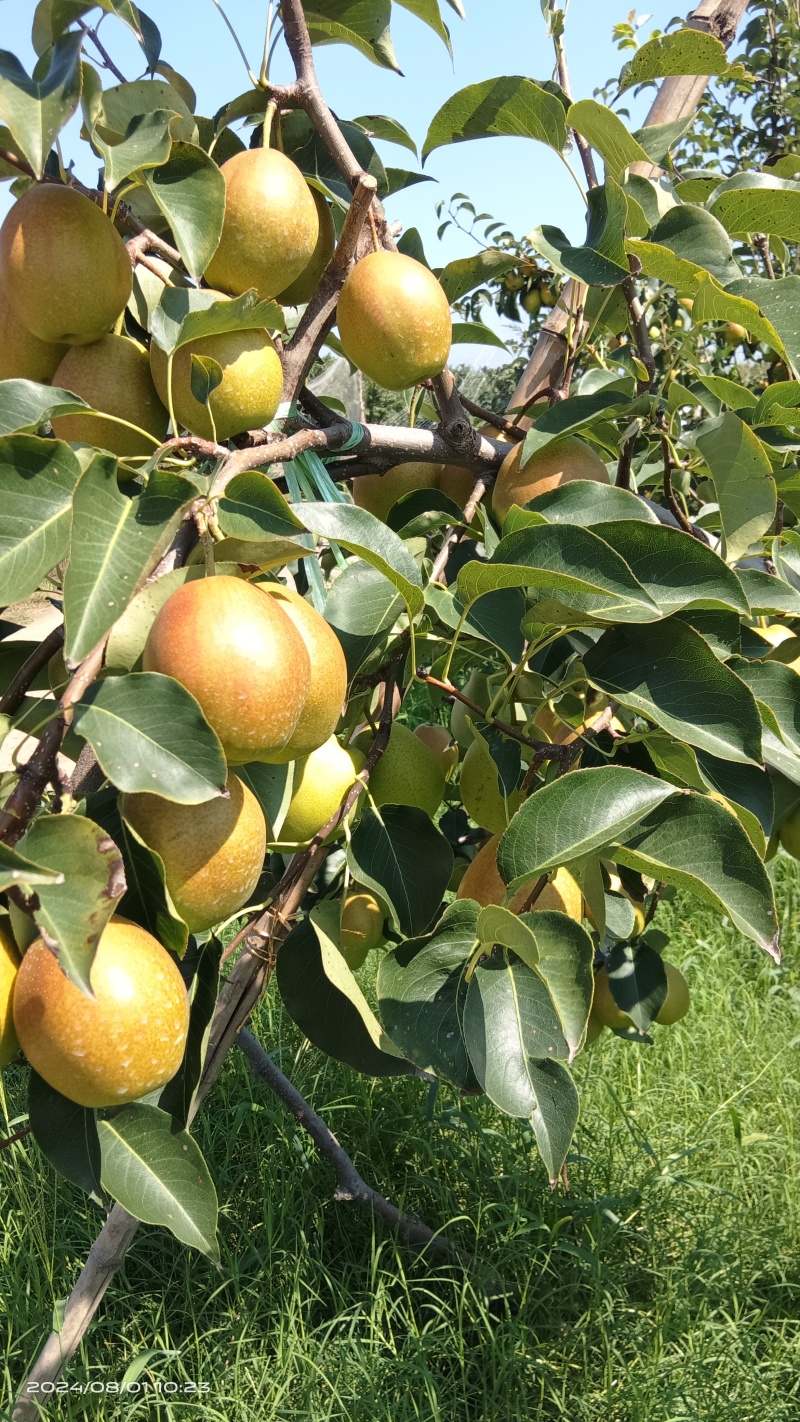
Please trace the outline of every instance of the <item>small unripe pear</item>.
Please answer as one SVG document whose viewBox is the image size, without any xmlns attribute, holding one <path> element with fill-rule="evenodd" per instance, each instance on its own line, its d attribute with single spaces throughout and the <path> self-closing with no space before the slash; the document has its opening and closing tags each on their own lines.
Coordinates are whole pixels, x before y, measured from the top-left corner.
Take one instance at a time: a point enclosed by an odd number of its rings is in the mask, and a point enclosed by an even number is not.
<svg viewBox="0 0 800 1422">
<path fill-rule="evenodd" d="M 12 1007 L 12 996 L 20 964 L 20 957 L 8 919 L 0 919 L 0 1067 L 7 1065 L 19 1052 L 19 1043 L 13 1022 Z"/>
<path fill-rule="evenodd" d="M 108 217 L 93 202 L 74 188 L 43 182 L 28 189 L 8 213 L 0 229 L 0 275 L 7 297 L 23 325 L 42 341 L 76 346 L 97 341 L 113 327 L 131 295 L 132 268 L 128 250 Z"/>
<path fill-rule="evenodd" d="M 351 970 L 356 971 L 363 965 L 369 953 L 383 941 L 384 911 L 375 895 L 365 890 L 348 894 L 342 907 L 341 928 L 341 940 L 343 954 Z"/>
<path fill-rule="evenodd" d="M 72 348 L 64 357 L 53 377 L 53 384 L 79 396 L 94 408 L 115 416 L 150 433 L 160 444 L 167 437 L 168 413 L 158 396 L 151 374 L 148 351 L 136 342 L 120 335 L 108 334 L 95 343 Z M 152 454 L 155 447 L 152 441 L 121 424 L 91 415 L 76 414 L 55 419 L 52 424 L 56 437 L 71 442 L 95 445 L 121 457 Z"/>
<path fill-rule="evenodd" d="M 200 338 L 180 347 L 174 355 L 172 365 L 172 407 L 177 423 L 202 438 L 223 441 L 248 430 L 262 427 L 274 418 L 281 396 L 283 375 L 279 357 L 269 334 L 264 330 L 244 330 L 220 333 Z M 209 358 L 221 366 L 222 376 L 220 384 L 212 391 L 207 406 L 196 399 L 191 387 L 192 355 Z M 153 340 L 150 346 L 150 359 L 153 381 L 162 403 L 169 409 L 168 356 Z"/>
<path fill-rule="evenodd" d="M 259 880 L 270 835 L 258 802 L 248 787 L 231 772 L 227 780 L 228 798 L 219 796 L 196 806 L 178 804 L 149 793 L 127 794 L 122 797 L 121 810 L 135 831 L 162 858 L 169 897 L 191 932 L 203 932 L 231 916 L 249 900 Z"/>
<path fill-rule="evenodd" d="M 422 264 L 400 253 L 379 251 L 371 253 L 356 264 L 344 283 L 338 302 L 338 328 L 345 355 L 367 376 L 386 389 L 402 390 L 441 373 L 447 361 L 451 342 L 451 321 L 448 301 L 436 277 Z"/>
<path fill-rule="evenodd" d="M 16 980 L 13 1003 L 14 1023 L 22 1049 L 34 1070 L 57 1091 L 83 1107 L 106 1107 L 136 1100 L 162 1086 L 174 1076 L 183 1058 L 188 1031 L 189 1007 L 185 986 L 176 964 L 156 939 L 137 925 L 116 917 L 103 929 L 89 975 L 94 997 L 87 996 L 63 974 L 54 956 L 40 938 L 25 953 Z"/>
<path fill-rule="evenodd" d="M 521 789 L 516 788 L 508 796 L 504 795 L 500 786 L 496 766 L 486 745 L 476 738 L 467 749 L 461 769 L 460 787 L 463 805 L 467 813 L 480 827 L 499 834 L 504 831 L 522 801 Z"/>
<path fill-rule="evenodd" d="M 679 1021 L 687 1014 L 690 1004 L 690 996 L 688 984 L 682 973 L 671 963 L 665 961 L 664 966 L 667 978 L 667 996 L 655 1019 L 660 1025 L 671 1025 Z"/>
<path fill-rule="evenodd" d="M 283 305 L 291 305 L 296 306 L 306 304 L 316 292 L 321 276 L 331 259 L 335 248 L 336 238 L 335 230 L 330 208 L 321 193 L 316 188 L 309 188 L 319 218 L 319 232 L 316 244 L 310 260 L 297 278 L 275 298 Z"/>
<path fill-rule="evenodd" d="M 445 786 L 445 773 L 439 757 L 404 725 L 396 721 L 392 727 L 387 747 L 371 774 L 369 782 L 369 791 L 377 805 L 390 804 L 418 807 L 433 817 L 443 798 Z M 363 750 L 368 750 L 372 740 L 371 734 L 367 733 L 357 741 Z"/>
<path fill-rule="evenodd" d="M 317 207 L 300 169 L 288 157 L 274 149 L 259 148 L 239 152 L 222 164 L 221 170 L 226 186 L 226 207 L 221 239 L 205 274 L 208 285 L 239 295 L 254 287 L 261 299 L 271 299 L 299 278 L 313 258 L 319 235 L 320 222 Z"/>
<path fill-rule="evenodd" d="M 279 833 L 280 842 L 301 843 L 310 840 L 335 813 L 363 767 L 366 758 L 356 749 L 342 747 L 335 736 L 331 736 L 323 745 L 295 764 L 292 792 L 289 808 Z"/>
<path fill-rule="evenodd" d="M 450 730 L 460 749 L 465 752 L 473 740 L 474 734 L 468 722 L 468 718 L 474 722 L 480 719 L 479 713 L 472 710 L 456 698 L 453 704 L 450 717 Z M 491 695 L 487 676 L 475 667 L 463 688 L 464 695 L 485 711 L 489 706 Z"/>
<path fill-rule="evenodd" d="M 341 643 L 332 628 L 311 604 L 294 591 L 278 583 L 263 584 L 265 591 L 274 598 L 298 631 L 307 649 L 311 670 L 310 684 L 298 721 L 288 743 L 274 757 L 274 762 L 283 763 L 306 756 L 321 746 L 332 736 L 340 717 L 347 690 L 347 666 Z"/>
<path fill-rule="evenodd" d="M 360 475 L 353 480 L 352 489 L 354 503 L 385 523 L 393 506 L 402 496 L 419 489 L 437 488 L 442 467 L 438 464 L 429 464 L 422 462 L 406 462 L 388 470 L 384 474 Z"/>
<path fill-rule="evenodd" d="M 311 668 L 304 640 L 275 598 L 241 579 L 221 575 L 187 582 L 169 596 L 152 623 L 143 654 L 144 669 L 174 677 L 198 700 L 204 715 L 221 740 L 229 765 L 270 759 L 287 744 L 299 720 L 310 685 Z"/>
<path fill-rule="evenodd" d="M 505 458 L 498 473 L 492 496 L 492 512 L 501 526 L 513 504 L 523 507 L 534 498 L 574 480 L 587 480 L 608 484 L 609 478 L 605 465 L 597 452 L 587 444 L 575 437 L 566 437 L 546 445 L 523 464 L 524 443 L 517 444 Z"/>
</svg>

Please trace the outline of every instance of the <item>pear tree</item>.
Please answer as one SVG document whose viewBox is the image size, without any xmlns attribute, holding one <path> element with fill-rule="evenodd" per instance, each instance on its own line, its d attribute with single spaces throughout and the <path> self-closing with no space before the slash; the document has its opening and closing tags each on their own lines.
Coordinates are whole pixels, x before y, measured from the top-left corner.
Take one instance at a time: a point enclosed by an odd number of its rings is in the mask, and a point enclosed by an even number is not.
<svg viewBox="0 0 800 1422">
<path fill-rule="evenodd" d="M 558 75 L 493 76 L 455 92 L 432 118 L 419 157 L 455 143 L 521 137 L 582 168 L 586 231 L 540 225 L 511 250 L 503 237 L 436 269 L 416 232 L 385 216 L 420 172 L 386 166 L 385 143 L 417 155 L 416 140 L 390 116 L 333 115 L 316 79 L 314 46 L 343 42 L 386 71 L 396 69 L 386 2 L 269 5 L 265 61 L 242 94 L 220 93 L 213 115 L 198 114 L 191 83 L 163 52 L 157 21 L 126 0 L 68 4 L 30 3 L 36 69 L 0 53 L 0 175 L 13 197 L 0 230 L 0 1050 L 5 1089 L 28 1118 L 26 1145 L 108 1212 L 94 1251 L 18 1397 L 16 1422 L 37 1416 L 84 1335 L 140 1224 L 169 1229 L 187 1246 L 218 1259 L 216 1185 L 191 1129 L 235 1047 L 328 1152 L 345 1191 L 416 1245 L 466 1263 L 459 1247 L 376 1193 L 246 1026 L 264 993 L 275 993 L 311 1046 L 361 1073 L 479 1097 L 528 1128 L 545 1182 L 567 1190 L 570 1152 L 581 1131 L 577 1080 L 622 1052 L 652 1050 L 692 1007 L 657 911 L 677 890 L 724 913 L 746 940 L 779 961 L 779 926 L 769 864 L 779 844 L 800 851 L 800 278 L 800 167 L 796 158 L 702 173 L 681 158 L 707 78 L 738 83 L 744 71 L 729 56 L 746 0 L 707 0 L 667 33 L 636 44 L 604 101 L 570 93 L 563 5 L 542 0 Z M 452 346 L 494 338 L 478 295 L 500 288 L 526 304 L 539 335 L 509 410 L 482 408 L 458 391 Z M 406 403 L 403 424 L 361 423 L 315 384 L 320 355 L 332 351 Z M 621 114 L 632 91 L 657 90 L 649 121 L 634 131 Z M 268 58 L 277 43 L 291 56 L 295 80 L 274 84 Z M 446 18 L 434 0 L 415 12 L 450 47 Z M 95 188 L 75 176 L 72 140 L 100 174 Z M 114 54 L 133 38 L 140 68 L 126 79 Z"/>
</svg>

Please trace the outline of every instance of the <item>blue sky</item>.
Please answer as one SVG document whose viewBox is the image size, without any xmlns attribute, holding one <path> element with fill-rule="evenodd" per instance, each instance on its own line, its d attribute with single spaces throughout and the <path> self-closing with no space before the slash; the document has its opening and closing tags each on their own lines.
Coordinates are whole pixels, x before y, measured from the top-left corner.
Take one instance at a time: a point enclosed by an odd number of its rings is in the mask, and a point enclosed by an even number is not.
<svg viewBox="0 0 800 1422">
<path fill-rule="evenodd" d="M 405 10 L 393 6 L 392 35 L 403 77 L 375 66 L 352 49 L 339 45 L 315 49 L 318 74 L 328 102 L 340 118 L 381 112 L 399 119 L 421 147 L 429 122 L 442 103 L 462 86 L 506 74 L 523 74 L 538 80 L 552 77 L 552 47 L 546 36 L 539 0 L 463 0 L 468 17 L 462 22 L 444 2 L 441 8 L 452 34 L 453 63 L 440 39 Z M 452 229 L 437 241 L 435 203 L 457 191 L 469 194 L 477 210 L 491 213 L 521 235 L 543 222 L 561 226 L 577 240 L 582 236 L 585 210 L 571 179 L 556 155 L 543 146 L 526 139 L 494 138 L 442 148 L 429 157 L 425 170 L 434 180 L 393 196 L 388 205 L 388 216 L 420 230 L 430 263 L 435 266 L 475 250 L 470 238 Z M 164 59 L 187 76 L 198 94 L 198 112 L 208 114 L 250 86 L 243 63 L 212 0 L 146 0 L 145 7 L 162 30 Z M 571 0 L 567 24 L 567 52 L 575 98 L 586 97 L 618 72 L 625 58 L 612 41 L 613 24 L 628 18 L 629 0 Z M 222 0 L 254 70 L 259 68 L 268 0 Z M 35 0 L 0 0 L 0 44 L 16 53 L 30 71 L 33 60 L 29 31 Z M 103 39 L 127 78 L 136 78 L 143 70 L 141 52 L 123 25 L 109 16 L 102 26 Z M 75 158 L 78 175 L 89 183 L 96 179 L 97 164 L 73 122 L 64 138 L 65 158 Z M 675 0 L 653 0 L 636 13 L 651 16 L 639 31 L 643 38 L 692 6 L 680 10 Z M 385 161 L 395 167 L 416 167 L 408 151 L 382 142 L 379 147 Z M 287 51 L 280 45 L 271 76 L 277 83 L 293 77 Z M 632 119 L 640 123 L 650 102 L 646 95 L 633 103 Z M 0 218 L 9 205 L 8 187 L 0 187 Z"/>
</svg>

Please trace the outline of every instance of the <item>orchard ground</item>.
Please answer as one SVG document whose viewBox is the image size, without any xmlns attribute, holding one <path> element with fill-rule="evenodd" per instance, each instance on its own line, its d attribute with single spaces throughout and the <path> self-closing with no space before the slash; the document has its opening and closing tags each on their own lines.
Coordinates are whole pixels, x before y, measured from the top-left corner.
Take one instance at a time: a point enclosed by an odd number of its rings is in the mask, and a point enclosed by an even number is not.
<svg viewBox="0 0 800 1422">
<path fill-rule="evenodd" d="M 479 1275 L 419 1263 L 356 1206 L 332 1204 L 333 1173 L 273 1096 L 250 1079 L 244 1058 L 235 1052 L 196 1127 L 222 1200 L 222 1271 L 159 1231 L 140 1231 L 126 1263 L 124 1287 L 113 1287 L 67 1379 L 77 1389 L 134 1379 L 142 1389 L 125 1397 L 67 1394 L 51 1408 L 54 1417 L 196 1419 L 212 1422 L 545 1422 L 794 1422 L 800 1412 L 800 1147 L 797 1106 L 800 1083 L 800 968 L 796 951 L 800 866 L 782 854 L 774 864 L 786 952 L 780 969 L 695 900 L 679 898 L 659 910 L 659 920 L 673 935 L 670 954 L 692 984 L 693 1011 L 676 1029 L 658 1031 L 654 1049 L 632 1047 L 606 1033 L 577 1065 L 583 1107 L 570 1164 L 570 1196 L 550 1195 L 544 1169 L 521 1124 L 442 1086 L 434 1100 L 418 1080 L 371 1081 L 327 1059 L 305 1042 L 271 992 L 258 1010 L 256 1029 L 306 1097 L 322 1111 L 368 1180 L 475 1250 L 487 1270 L 518 1290 L 518 1307 L 486 1300 Z M 24 1141 L 0 1155 L 3 1393 L 11 1398 L 98 1231 L 98 1213 Z M 8 1131 L 25 1112 L 23 1072 L 4 1074 Z M 171 1389 L 208 1383 L 203 1397 Z"/>
</svg>

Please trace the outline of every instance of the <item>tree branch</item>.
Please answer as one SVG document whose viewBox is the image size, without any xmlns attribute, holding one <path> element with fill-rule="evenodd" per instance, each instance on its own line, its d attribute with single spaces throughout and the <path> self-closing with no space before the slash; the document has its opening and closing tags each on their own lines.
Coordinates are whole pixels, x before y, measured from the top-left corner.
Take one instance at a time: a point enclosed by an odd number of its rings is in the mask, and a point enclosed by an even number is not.
<svg viewBox="0 0 800 1422">
<path fill-rule="evenodd" d="M 565 743 L 557 744 L 536 740 L 526 736 L 515 727 L 488 713 L 451 683 L 442 681 L 429 674 L 422 668 L 417 668 L 416 677 L 426 684 L 434 686 L 458 700 L 474 712 L 480 721 L 486 722 L 497 729 L 504 735 L 533 750 L 540 763 L 546 760 L 558 760 L 562 765 L 574 759 L 578 751 L 574 746 Z"/>
<path fill-rule="evenodd" d="M 64 628 L 62 624 L 55 628 L 38 644 L 9 685 L 5 693 L 0 698 L 0 714 L 11 715 L 19 708 L 29 687 L 40 672 L 63 645 L 64 637 Z"/>
<path fill-rule="evenodd" d="M 460 537 L 460 528 L 466 525 L 470 525 L 474 518 L 481 500 L 494 480 L 489 474 L 478 476 L 469 499 L 464 508 L 461 524 L 457 527 L 451 525 L 446 529 L 442 545 L 431 569 L 430 582 L 440 582 L 452 551 Z"/>
</svg>

